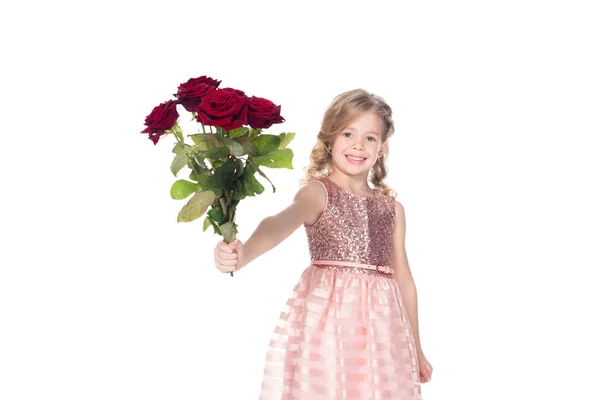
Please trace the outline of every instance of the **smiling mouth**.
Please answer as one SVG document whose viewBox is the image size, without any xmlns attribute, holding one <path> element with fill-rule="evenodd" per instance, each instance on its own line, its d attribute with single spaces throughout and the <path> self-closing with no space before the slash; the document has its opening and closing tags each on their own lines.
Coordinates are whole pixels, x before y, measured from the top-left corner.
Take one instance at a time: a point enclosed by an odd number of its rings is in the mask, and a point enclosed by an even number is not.
<svg viewBox="0 0 600 400">
<path fill-rule="evenodd" d="M 355 157 L 347 155 L 346 154 L 346 158 L 350 160 L 352 162 L 361 162 L 365 160 L 367 158 L 361 157 Z"/>
</svg>

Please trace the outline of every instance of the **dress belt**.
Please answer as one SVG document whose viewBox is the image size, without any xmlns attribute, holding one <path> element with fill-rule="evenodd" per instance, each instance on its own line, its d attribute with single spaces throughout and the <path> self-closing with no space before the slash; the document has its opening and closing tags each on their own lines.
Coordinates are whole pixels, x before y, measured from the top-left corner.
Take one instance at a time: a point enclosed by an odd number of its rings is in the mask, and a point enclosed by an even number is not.
<svg viewBox="0 0 600 400">
<path fill-rule="evenodd" d="M 383 274 L 389 275 L 393 274 L 393 269 L 389 266 L 366 264 L 352 262 L 332 260 L 311 260 L 312 264 L 317 266 L 321 265 L 334 266 L 339 266 L 346 267 L 357 268 L 379 272 Z"/>
</svg>

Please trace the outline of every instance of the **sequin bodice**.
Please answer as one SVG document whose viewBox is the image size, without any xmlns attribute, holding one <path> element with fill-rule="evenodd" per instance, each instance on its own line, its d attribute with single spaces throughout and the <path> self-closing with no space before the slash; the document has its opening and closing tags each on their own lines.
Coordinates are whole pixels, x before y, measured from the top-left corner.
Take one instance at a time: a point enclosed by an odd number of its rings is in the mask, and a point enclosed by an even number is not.
<svg viewBox="0 0 600 400">
<path fill-rule="evenodd" d="M 366 197 L 353 194 L 343 189 L 326 177 L 314 179 L 322 183 L 327 193 L 327 200 L 325 208 L 318 220 L 312 225 L 304 224 L 307 235 L 311 260 L 327 260 L 346 261 L 367 264 L 392 266 L 392 240 L 395 218 L 395 200 L 374 188 L 374 196 Z"/>
</svg>

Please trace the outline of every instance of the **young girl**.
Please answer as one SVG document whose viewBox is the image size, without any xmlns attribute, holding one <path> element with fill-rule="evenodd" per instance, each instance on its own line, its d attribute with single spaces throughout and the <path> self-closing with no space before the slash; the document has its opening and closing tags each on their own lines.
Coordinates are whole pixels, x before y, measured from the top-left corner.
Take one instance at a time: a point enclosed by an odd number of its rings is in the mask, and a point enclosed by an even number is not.
<svg viewBox="0 0 600 400">
<path fill-rule="evenodd" d="M 262 221 L 244 245 L 239 239 L 229 244 L 220 240 L 214 251 L 216 268 L 225 273 L 238 270 L 280 243 L 303 224 L 307 234 L 311 265 L 305 269 L 296 285 L 276 328 L 268 349 L 260 400 L 392 399 L 396 400 L 421 399 L 421 383 L 431 380 L 432 368 L 421 349 L 417 318 L 417 294 L 405 251 L 405 218 L 403 206 L 395 198 L 395 192 L 383 182 L 387 174 L 388 140 L 395 130 L 391 110 L 382 98 L 358 88 L 337 96 L 325 112 L 317 142 L 312 151 L 305 185 L 299 189 L 292 204 L 281 212 Z M 374 189 L 369 188 L 368 179 L 374 185 Z"/>
</svg>

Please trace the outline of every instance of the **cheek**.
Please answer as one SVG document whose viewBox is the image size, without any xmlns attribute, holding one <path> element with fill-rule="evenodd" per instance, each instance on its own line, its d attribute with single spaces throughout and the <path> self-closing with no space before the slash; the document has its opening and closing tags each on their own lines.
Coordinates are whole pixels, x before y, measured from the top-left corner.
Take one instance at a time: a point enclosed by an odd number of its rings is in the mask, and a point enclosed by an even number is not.
<svg viewBox="0 0 600 400">
<path fill-rule="evenodd" d="M 335 141 L 332 147 L 332 150 L 335 152 L 340 152 L 343 146 L 341 145 L 339 140 L 336 140 L 336 143 Z"/>
</svg>

